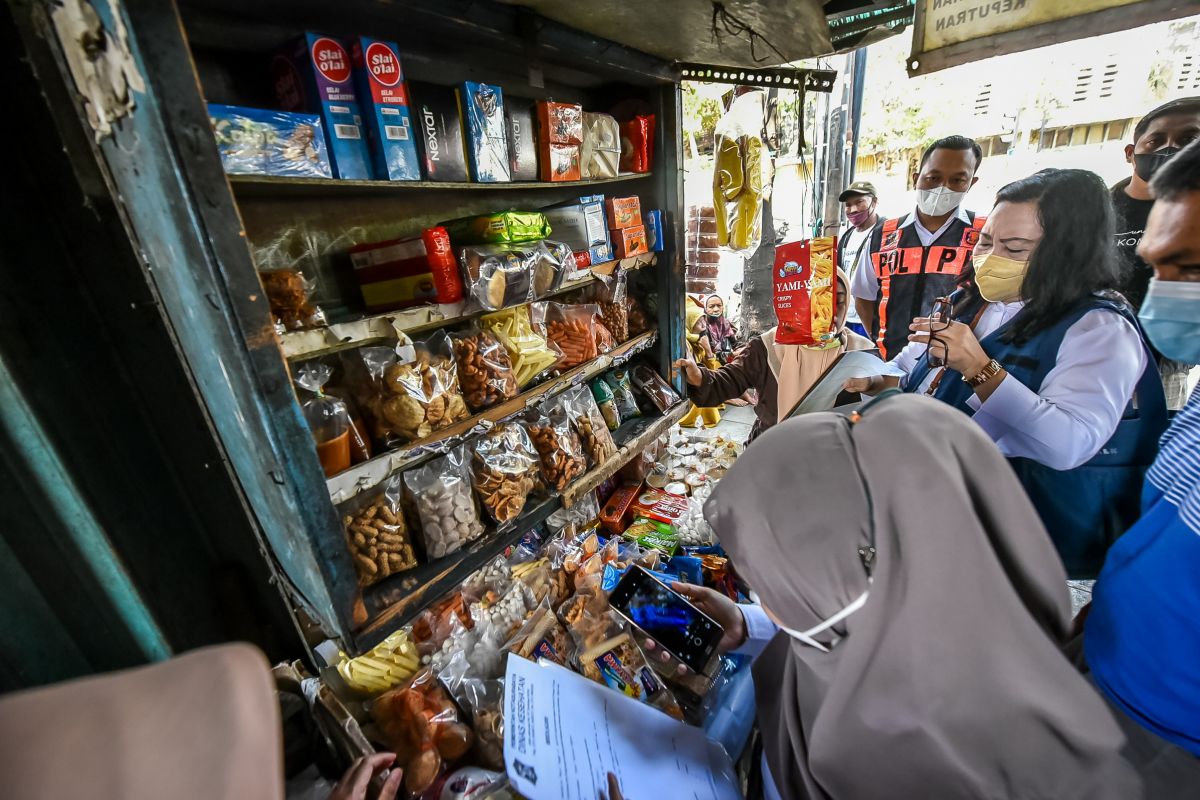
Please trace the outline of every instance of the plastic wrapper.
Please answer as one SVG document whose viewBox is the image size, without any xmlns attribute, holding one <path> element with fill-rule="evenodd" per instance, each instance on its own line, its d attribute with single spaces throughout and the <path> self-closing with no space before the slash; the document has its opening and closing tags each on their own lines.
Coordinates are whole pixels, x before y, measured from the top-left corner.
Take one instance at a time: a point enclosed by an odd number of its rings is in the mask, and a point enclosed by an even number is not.
<svg viewBox="0 0 1200 800">
<path fill-rule="evenodd" d="M 554 611 L 552 600 L 548 596 L 531 614 L 514 637 L 505 646 L 506 651 L 533 661 L 544 657 L 562 666 L 567 666 L 574 650 L 571 638 Z"/>
<path fill-rule="evenodd" d="M 621 139 L 620 128 L 615 119 L 607 114 L 583 112 L 583 139 L 580 170 L 582 179 L 614 178 L 618 175 L 621 156 Z"/>
<path fill-rule="evenodd" d="M 332 178 L 322 123 L 318 115 L 209 104 L 208 111 L 221 160 L 226 173 L 322 178 Z"/>
<path fill-rule="evenodd" d="M 564 393 L 563 399 L 593 467 L 601 466 L 617 453 L 617 448 L 605 421 L 593 397 L 589 387 L 581 385 Z"/>
<path fill-rule="evenodd" d="M 461 388 L 468 407 L 478 412 L 516 396 L 519 392 L 519 386 L 507 351 L 496 336 L 486 330 L 474 330 L 464 333 L 451 335 Z"/>
<path fill-rule="evenodd" d="M 548 556 L 542 556 L 513 566 L 513 576 L 528 588 L 534 600 L 539 603 L 548 598 L 555 606 L 568 597 L 573 590 L 573 584 L 568 575 L 555 567 Z"/>
<path fill-rule="evenodd" d="M 694 496 L 689 499 L 687 512 L 676 520 L 672 526 L 678 538 L 680 544 L 684 546 L 695 546 L 712 544 L 715 540 L 715 533 L 705 518 L 703 512 L 703 500 Z"/>
<path fill-rule="evenodd" d="M 626 421 L 641 416 L 641 412 L 637 404 L 634 394 L 629 371 L 624 368 L 614 368 L 606 373 L 602 378 L 611 389 L 614 401 L 622 421 Z"/>
<path fill-rule="evenodd" d="M 528 419 L 528 432 L 540 459 L 543 479 L 554 489 L 560 492 L 587 470 L 587 458 L 582 445 L 559 398 Z"/>
<path fill-rule="evenodd" d="M 610 276 L 597 275 L 599 282 L 593 296 L 598 305 L 603 322 L 618 343 L 626 341 L 631 337 L 629 322 L 628 307 L 626 301 L 628 296 L 627 273 L 619 268 Z"/>
<path fill-rule="evenodd" d="M 537 106 L 539 126 L 539 173 L 542 181 L 570 181 L 579 180 L 581 176 L 581 147 L 583 140 L 583 114 L 581 105 L 548 101 L 538 101 Z"/>
<path fill-rule="evenodd" d="M 564 243 L 548 239 L 538 243 L 541 257 L 535 264 L 532 281 L 532 292 L 534 300 L 540 300 L 560 288 L 567 273 L 574 271 L 575 259 L 571 248 Z"/>
<path fill-rule="evenodd" d="M 621 469 L 618 474 L 621 479 L 628 482 L 640 484 L 653 473 L 658 462 L 665 454 L 666 446 L 666 436 L 664 435 L 650 443 Z"/>
<path fill-rule="evenodd" d="M 323 327 L 327 322 L 324 312 L 310 300 L 311 293 L 315 290 L 315 285 L 308 282 L 300 271 L 295 269 L 272 269 L 260 271 L 259 275 L 278 332 Z"/>
<path fill-rule="evenodd" d="M 607 427 L 611 431 L 616 431 L 622 423 L 622 418 L 611 387 L 603 378 L 598 378 L 590 383 L 593 398 Z"/>
<path fill-rule="evenodd" d="M 578 499 L 576 503 L 569 508 L 560 508 L 550 515 L 546 522 L 547 529 L 556 537 L 569 527 L 579 530 L 583 530 L 598 519 L 600 511 L 600 506 L 595 490 Z M 545 551 L 549 551 L 556 540 L 552 538 L 545 546 Z"/>
<path fill-rule="evenodd" d="M 630 292 L 625 299 L 626 318 L 628 322 L 629 336 L 634 337 L 651 330 L 652 325 L 640 302 Z"/>
<path fill-rule="evenodd" d="M 774 275 L 773 299 L 778 325 L 775 336 L 775 343 L 811 347 L 829 347 L 839 343 L 835 322 L 836 310 L 835 282 L 836 264 L 836 239 L 831 236 L 780 245 L 776 249 Z"/>
<path fill-rule="evenodd" d="M 631 120 L 621 124 L 621 142 L 622 152 L 620 166 L 621 172 L 647 173 L 653 170 L 656 115 L 638 115 Z"/>
<path fill-rule="evenodd" d="M 301 409 L 314 439 L 319 460 L 326 476 L 331 476 L 348 468 L 351 464 L 351 420 L 345 401 L 324 393 L 324 388 L 332 376 L 332 367 L 317 363 L 304 365 L 298 371 L 297 384 L 312 395 L 301 400 Z"/>
<path fill-rule="evenodd" d="M 538 332 L 532 323 L 529 306 L 522 305 L 484 316 L 480 322 L 497 337 L 508 352 L 518 386 L 524 388 L 554 365 L 561 356 L 561 352 L 549 342 L 543 334 Z"/>
<path fill-rule="evenodd" d="M 419 654 L 406 629 L 400 629 L 391 634 L 368 652 L 355 658 L 347 658 L 343 652 L 336 668 L 339 675 L 347 686 L 362 694 L 374 695 L 395 687 L 411 678 L 420 666 Z"/>
<path fill-rule="evenodd" d="M 681 401 L 680 395 L 652 368 L 645 364 L 636 364 L 630 372 L 630 376 L 633 386 L 657 409 L 659 413 L 664 414 Z"/>
<path fill-rule="evenodd" d="M 718 243 L 722 247 L 747 256 L 753 254 L 760 244 L 763 188 L 763 159 L 765 148 L 761 135 L 764 115 L 763 104 L 765 91 L 752 91 L 735 98 L 728 112 L 719 120 L 715 130 L 715 154 L 713 196 Z"/>
<path fill-rule="evenodd" d="M 483 535 L 484 529 L 480 522 L 470 482 L 466 461 L 466 445 L 461 445 L 443 456 L 405 474 L 404 481 L 420 524 L 424 550 L 428 558 L 435 559 L 450 555 Z"/>
<path fill-rule="evenodd" d="M 497 658 L 503 642 L 508 640 L 520 626 L 531 611 L 537 607 L 538 602 L 529 587 L 522 580 L 516 580 L 499 596 L 489 595 L 477 603 L 472 605 L 470 609 L 477 630 L 499 641 L 494 643 Z M 489 677 L 501 674 L 502 666 L 493 671 L 484 671 L 481 676 Z"/>
<path fill-rule="evenodd" d="M 516 248 L 506 245 L 476 245 L 462 248 L 459 258 L 466 293 L 475 307 L 492 311 L 529 302 L 533 299 L 532 280 L 534 269 L 541 257 L 541 251 L 534 246 Z"/>
<path fill-rule="evenodd" d="M 531 312 L 534 327 L 544 332 L 546 338 L 558 348 L 562 354 L 556 366 L 563 371 L 595 359 L 599 354 L 594 324 L 600 310 L 595 304 L 567 305 L 551 302 L 533 304 Z"/>
<path fill-rule="evenodd" d="M 551 228 L 544 215 L 540 212 L 511 210 L 492 214 L 461 218 L 440 223 L 448 232 L 454 246 L 489 244 L 507 244 L 535 241 L 547 238 L 551 235 Z"/>
<path fill-rule="evenodd" d="M 402 509 L 401 475 L 395 475 L 384 483 L 378 491 L 356 497 L 342 513 L 348 547 L 361 585 L 368 586 L 390 576 L 415 567 L 417 563 L 411 539 Z"/>
<path fill-rule="evenodd" d="M 504 683 L 502 679 L 488 680 L 468 679 L 463 681 L 459 694 L 460 698 L 470 712 L 476 739 L 474 755 L 477 762 L 491 769 L 504 771 L 504 722 L 503 718 L 504 700 Z"/>
<path fill-rule="evenodd" d="M 487 513 L 500 525 L 511 523 L 520 515 L 539 478 L 538 456 L 526 431 L 517 423 L 500 423 L 476 440 L 471 463 L 472 478 L 475 489 Z"/>
<path fill-rule="evenodd" d="M 467 152 L 471 179 L 476 182 L 490 183 L 512 181 L 505 121 L 504 99 L 501 87 L 467 80 L 457 88 L 459 107 L 464 118 L 464 126 L 467 137 Z"/>
<path fill-rule="evenodd" d="M 422 611 L 412 623 L 412 634 L 414 642 L 422 656 L 422 664 L 429 664 L 431 655 L 442 647 L 445 642 L 458 632 L 468 631 L 474 624 L 467 607 L 467 599 L 462 592 L 454 592 L 429 608 Z"/>
<path fill-rule="evenodd" d="M 460 720 L 456 705 L 430 670 L 425 669 L 415 675 L 404 687 L 391 690 L 371 703 L 368 710 L 390 749 L 397 754 L 396 764 L 404 769 L 404 786 L 411 795 L 418 795 L 430 788 L 445 765 L 452 764 L 463 758 L 474 744 L 474 735 L 470 727 Z"/>
</svg>

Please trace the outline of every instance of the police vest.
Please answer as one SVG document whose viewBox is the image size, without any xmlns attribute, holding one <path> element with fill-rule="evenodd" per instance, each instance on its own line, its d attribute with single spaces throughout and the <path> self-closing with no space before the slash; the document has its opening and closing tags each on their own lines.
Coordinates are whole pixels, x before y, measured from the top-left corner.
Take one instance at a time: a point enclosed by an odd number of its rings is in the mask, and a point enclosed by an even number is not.
<svg viewBox="0 0 1200 800">
<path fill-rule="evenodd" d="M 890 219 L 873 234 L 871 247 L 872 261 L 879 284 L 879 294 L 877 302 L 877 342 L 884 359 L 894 358 L 908 343 L 909 327 L 914 317 L 929 316 L 936 298 L 950 295 L 957 288 L 958 278 L 967 264 L 987 217 L 968 211 L 967 215 L 971 222 L 965 222 L 956 216 L 929 247 L 923 246 L 913 223 L 901 228 L 899 219 Z"/>
</svg>

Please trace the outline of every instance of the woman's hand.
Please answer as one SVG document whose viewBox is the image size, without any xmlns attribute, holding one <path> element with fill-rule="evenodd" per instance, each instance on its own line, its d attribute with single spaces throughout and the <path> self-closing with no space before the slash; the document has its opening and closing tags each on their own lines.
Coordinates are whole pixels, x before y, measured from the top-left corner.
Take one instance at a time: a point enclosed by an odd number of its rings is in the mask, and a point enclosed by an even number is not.
<svg viewBox="0 0 1200 800">
<path fill-rule="evenodd" d="M 672 364 L 673 374 L 678 374 L 678 371 L 682 370 L 684 374 L 686 382 L 691 386 L 698 387 L 702 384 L 703 377 L 701 371 L 689 352 L 686 357 L 678 359 Z"/>
<path fill-rule="evenodd" d="M 346 772 L 330 795 L 328 800 L 366 800 L 368 785 L 373 776 L 392 765 L 396 758 L 394 753 L 377 753 L 370 756 L 357 758 Z M 378 795 L 378 800 L 395 800 L 403 775 L 403 770 L 395 767 L 389 773 Z"/>
<path fill-rule="evenodd" d="M 874 395 L 888 388 L 899 386 L 899 379 L 894 376 L 874 376 L 866 378 L 853 378 L 846 380 L 843 386 L 844 391 L 861 394 Z"/>
<path fill-rule="evenodd" d="M 915 318 L 910 326 L 911 333 L 908 338 L 910 342 L 929 343 L 930 339 L 931 323 L 933 327 L 933 340 L 929 347 L 930 354 L 952 369 L 967 377 L 972 377 L 978 374 L 991 360 L 983 349 L 970 326 L 959 322 L 948 322 L 923 318 Z"/>
<path fill-rule="evenodd" d="M 736 649 L 746 642 L 748 635 L 745 624 L 745 619 L 738 604 L 727 596 L 709 588 L 685 583 L 673 582 L 671 588 L 688 599 L 691 603 L 718 623 L 723 628 L 723 635 L 717 646 L 717 653 L 724 654 Z M 670 663 L 675 659 L 652 640 L 647 638 L 643 643 L 644 649 L 651 654 L 657 653 L 658 660 L 663 663 Z M 683 675 L 689 672 L 689 667 L 679 662 L 676 670 L 677 674 Z"/>
</svg>

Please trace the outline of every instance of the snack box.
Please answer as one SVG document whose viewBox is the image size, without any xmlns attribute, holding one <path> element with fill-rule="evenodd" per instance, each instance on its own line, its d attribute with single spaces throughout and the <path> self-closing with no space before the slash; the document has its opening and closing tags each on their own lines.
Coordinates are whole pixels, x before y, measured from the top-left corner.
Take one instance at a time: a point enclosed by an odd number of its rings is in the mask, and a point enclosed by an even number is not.
<svg viewBox="0 0 1200 800">
<path fill-rule="evenodd" d="M 514 97 L 507 97 L 505 104 L 505 116 L 507 127 L 510 173 L 513 181 L 538 181 L 538 166 L 536 128 L 536 115 L 533 101 Z"/>
<path fill-rule="evenodd" d="M 610 261 L 614 258 L 607 231 L 602 195 L 598 200 L 595 196 L 550 207 L 542 210 L 554 233 L 556 240 L 567 244 L 575 254 L 577 267 L 584 268 Z"/>
<path fill-rule="evenodd" d="M 636 195 L 626 197 L 617 197 L 609 198 L 606 202 L 609 229 L 622 229 L 643 225 L 640 207 L 640 200 Z"/>
<path fill-rule="evenodd" d="M 356 245 L 350 249 L 351 263 L 368 311 L 385 311 L 429 303 L 453 303 L 462 299 L 462 286 L 449 238 L 444 229 L 436 227 L 425 230 L 421 236 Z"/>
<path fill-rule="evenodd" d="M 577 104 L 559 103 L 551 101 L 538 101 L 537 106 L 539 129 L 539 154 L 540 176 L 543 181 L 577 181 L 581 179 L 581 149 L 583 133 L 582 107 Z"/>
<path fill-rule="evenodd" d="M 313 114 L 273 111 L 208 103 L 209 116 L 224 169 L 228 174 L 260 174 L 265 175 L 332 178 L 332 173 L 320 116 Z"/>
<path fill-rule="evenodd" d="M 652 549 L 660 551 L 664 556 L 669 557 L 674 556 L 679 547 L 679 542 L 677 537 L 672 534 L 652 533 L 648 533 L 638 538 L 635 542 L 646 549 Z"/>
<path fill-rule="evenodd" d="M 647 244 L 650 251 L 655 252 L 662 252 L 665 244 L 662 219 L 662 211 L 657 209 L 646 211 L 643 215 L 643 220 L 646 231 Z"/>
<path fill-rule="evenodd" d="M 642 517 L 652 520 L 672 524 L 687 512 L 688 508 L 687 498 L 673 495 L 656 489 L 648 488 L 642 492 L 630 507 L 630 513 L 635 517 Z"/>
<path fill-rule="evenodd" d="M 397 44 L 368 37 L 357 37 L 352 41 L 351 53 L 356 89 L 367 132 L 374 171 L 377 178 L 391 180 L 419 180 L 421 176 L 407 90 L 403 77 Z"/>
<path fill-rule="evenodd" d="M 473 181 L 483 183 L 510 182 L 511 177 L 503 93 L 501 87 L 467 80 L 456 89 L 460 113 L 466 133 L 466 147 L 470 176 Z"/>
<path fill-rule="evenodd" d="M 621 535 L 626 527 L 626 518 L 632 505 L 638 497 L 641 488 L 641 484 L 625 484 L 617 489 L 605 504 L 600 513 L 599 518 L 602 525 L 605 530 L 615 535 Z"/>
<path fill-rule="evenodd" d="M 621 259 L 643 254 L 649 252 L 645 226 L 639 225 L 632 227 L 624 228 L 610 231 L 613 247 L 613 251 L 616 258 Z"/>
<path fill-rule="evenodd" d="M 309 32 L 273 60 L 272 69 L 277 98 L 286 111 L 317 113 L 321 117 L 334 177 L 342 179 L 372 179 L 373 175 L 366 139 L 363 133 L 361 113 L 353 86 L 350 53 L 339 39 Z"/>
<path fill-rule="evenodd" d="M 467 182 L 468 174 L 463 135 L 456 94 L 452 88 L 410 81 L 408 85 L 411 94 L 412 108 L 418 133 L 418 148 L 421 158 L 422 172 L 426 180 L 444 182 Z"/>
</svg>

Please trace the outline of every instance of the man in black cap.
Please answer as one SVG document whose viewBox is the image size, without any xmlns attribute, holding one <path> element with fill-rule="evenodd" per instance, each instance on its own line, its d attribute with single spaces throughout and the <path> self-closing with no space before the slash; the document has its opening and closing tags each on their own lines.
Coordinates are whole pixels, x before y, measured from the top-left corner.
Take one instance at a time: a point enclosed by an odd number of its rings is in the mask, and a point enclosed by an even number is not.
<svg viewBox="0 0 1200 800">
<path fill-rule="evenodd" d="M 849 226 L 842 234 L 838 243 L 837 263 L 851 280 L 864 252 L 868 250 L 874 230 L 883 225 L 886 220 L 879 217 L 877 210 L 877 193 L 873 184 L 865 181 L 856 181 L 840 194 L 839 201 L 843 204 Z M 871 334 L 864 326 L 857 309 L 859 301 L 852 301 L 848 309 L 846 325 L 864 337 L 871 338 Z M 866 307 L 873 309 L 873 304 L 865 303 Z"/>
<path fill-rule="evenodd" d="M 1191 141 L 1200 139 L 1200 97 L 1187 97 L 1168 102 L 1148 112 L 1135 126 L 1133 143 L 1125 146 L 1126 161 L 1133 166 L 1132 175 L 1112 187 L 1112 196 L 1116 219 L 1116 243 L 1123 267 L 1121 291 L 1137 311 L 1145 298 L 1152 270 L 1136 253 L 1154 201 L 1149 183 L 1156 171 Z M 1189 365 L 1165 359 L 1156 352 L 1169 408 L 1180 409 L 1186 400 Z"/>
</svg>

